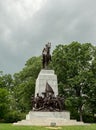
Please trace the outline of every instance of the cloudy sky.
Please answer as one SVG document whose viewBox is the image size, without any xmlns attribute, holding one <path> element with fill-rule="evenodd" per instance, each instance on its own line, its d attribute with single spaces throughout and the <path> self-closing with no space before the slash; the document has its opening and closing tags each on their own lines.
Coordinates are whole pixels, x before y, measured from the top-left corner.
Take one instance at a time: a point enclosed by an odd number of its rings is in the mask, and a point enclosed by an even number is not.
<svg viewBox="0 0 96 130">
<path fill-rule="evenodd" d="M 73 41 L 77 41 L 81 43 L 90 42 L 95 45 L 96 45 L 96 0 L 0 0 L 0 68 L 4 73 L 8 73 L 13 74 L 20 71 L 24 66 L 25 62 L 31 57 L 33 56 L 37 56 L 41 55 L 41 52 L 45 44 L 49 41 L 52 43 L 52 49 L 54 49 L 54 47 L 60 43 L 65 44 L 71 43 Z"/>
</svg>

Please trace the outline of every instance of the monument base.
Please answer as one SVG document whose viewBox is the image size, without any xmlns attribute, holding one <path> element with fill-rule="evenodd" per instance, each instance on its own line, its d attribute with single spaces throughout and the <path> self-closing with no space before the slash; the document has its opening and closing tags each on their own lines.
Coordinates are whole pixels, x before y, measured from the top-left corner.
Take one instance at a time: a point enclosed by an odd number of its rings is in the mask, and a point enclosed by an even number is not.
<svg viewBox="0 0 96 130">
<path fill-rule="evenodd" d="M 70 112 L 66 111 L 58 112 L 49 112 L 35 111 L 30 111 L 29 114 L 26 115 L 26 120 L 33 120 L 35 118 L 41 118 L 39 119 L 46 118 L 61 118 L 66 120 L 70 120 Z"/>
<path fill-rule="evenodd" d="M 84 123 L 82 122 L 78 122 L 75 120 L 70 120 L 70 112 L 65 111 L 61 112 L 42 112 L 38 111 L 40 112 L 34 111 L 30 111 L 29 114 L 26 115 L 26 120 L 19 121 L 16 123 L 13 124 L 16 125 L 24 125 L 39 126 L 57 126 L 72 125 L 84 125 Z"/>
<path fill-rule="evenodd" d="M 75 120 L 70 120 L 70 112 L 66 111 L 59 112 L 57 111 L 50 111 L 52 112 L 44 111 L 30 111 L 29 114 L 26 115 L 26 119 L 21 121 L 19 121 L 16 123 L 13 124 L 16 125 L 24 125 L 39 126 L 57 126 L 72 125 L 84 125 L 84 123 L 82 122 L 78 122 Z M 57 97 L 58 93 L 57 75 L 54 72 L 54 70 L 46 70 L 42 69 L 40 72 L 36 81 L 35 94 L 35 96 L 36 98 L 38 93 L 40 97 L 41 95 L 42 97 L 42 91 L 44 94 L 46 87 L 46 83 L 48 83 L 52 88 L 54 92 L 54 96 Z M 54 108 L 53 110 L 55 110 Z"/>
</svg>

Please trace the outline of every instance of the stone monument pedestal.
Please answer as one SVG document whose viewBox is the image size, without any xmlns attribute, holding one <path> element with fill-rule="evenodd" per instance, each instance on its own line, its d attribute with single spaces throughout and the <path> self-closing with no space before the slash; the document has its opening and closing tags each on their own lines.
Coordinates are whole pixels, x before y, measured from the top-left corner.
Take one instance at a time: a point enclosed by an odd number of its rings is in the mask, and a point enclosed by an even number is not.
<svg viewBox="0 0 96 130">
<path fill-rule="evenodd" d="M 26 120 L 19 121 L 16 123 L 13 124 L 16 125 L 24 125 L 39 126 L 58 126 L 73 125 L 84 125 L 84 123 L 82 122 L 78 122 L 75 120 L 70 120 L 70 112 L 66 111 L 60 112 L 46 112 L 34 111 L 30 111 L 29 114 L 26 115 Z"/>
<path fill-rule="evenodd" d="M 78 122 L 75 120 L 70 120 L 70 112 L 67 111 L 57 112 L 58 111 L 54 112 L 55 111 L 50 112 L 46 111 L 48 112 L 40 111 L 30 111 L 29 114 L 26 115 L 26 119 L 21 121 L 18 121 L 17 123 L 13 123 L 16 125 L 25 125 L 40 126 L 50 126 L 54 125 L 57 126 L 72 125 L 84 125 L 84 123 L 82 122 Z M 54 72 L 54 70 L 46 70 L 42 69 L 40 72 L 36 81 L 35 94 L 35 98 L 38 92 L 40 96 L 42 96 L 42 92 L 45 92 L 46 82 L 48 82 L 52 88 L 54 92 L 54 96 L 57 96 L 58 94 L 57 78 L 57 77 Z"/>
<path fill-rule="evenodd" d="M 35 97 L 36 97 L 38 92 L 40 96 L 42 96 L 42 92 L 45 92 L 46 83 L 48 82 L 54 91 L 54 96 L 57 96 L 58 94 L 58 87 L 57 80 L 57 76 L 54 72 L 54 70 L 48 70 L 42 69 L 40 72 L 36 81 L 35 93 Z"/>
<path fill-rule="evenodd" d="M 35 118 L 42 118 L 40 119 L 45 118 L 51 118 L 49 119 L 56 118 L 61 118 L 65 120 L 70 120 L 70 112 L 66 111 L 60 112 L 49 112 L 35 111 L 30 111 L 28 115 L 26 115 L 26 120 L 33 120 Z"/>
</svg>

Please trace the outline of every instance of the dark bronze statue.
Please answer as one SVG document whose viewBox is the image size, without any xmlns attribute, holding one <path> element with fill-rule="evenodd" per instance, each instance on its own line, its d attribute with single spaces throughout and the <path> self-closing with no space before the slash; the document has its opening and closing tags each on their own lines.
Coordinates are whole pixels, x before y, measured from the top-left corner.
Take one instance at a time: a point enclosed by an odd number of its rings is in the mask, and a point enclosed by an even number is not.
<svg viewBox="0 0 96 130">
<path fill-rule="evenodd" d="M 51 43 L 48 42 L 45 46 L 42 52 L 42 65 L 44 69 L 47 69 L 48 67 L 48 65 L 51 60 L 51 56 L 50 51 L 51 47 Z"/>
<path fill-rule="evenodd" d="M 46 85 L 45 92 L 42 93 L 43 97 L 41 96 L 39 96 L 38 92 L 36 97 L 31 99 L 32 101 L 32 109 L 35 111 L 63 111 L 64 109 L 64 97 L 58 96 L 55 97 L 54 94 L 54 92 L 52 88 L 48 83 L 47 81 Z"/>
<path fill-rule="evenodd" d="M 63 111 L 65 108 L 64 97 L 57 95 L 56 97 L 52 88 L 49 84 L 50 83 L 46 82 L 45 90 L 46 91 L 42 92 L 42 97 L 41 95 L 40 97 L 38 92 L 36 97 L 32 96 L 31 98 L 32 106 L 32 110 L 35 111 Z M 48 69 L 48 65 L 51 60 L 50 50 L 51 46 L 51 43 L 47 43 L 45 46 L 45 47 L 42 52 L 42 64 L 44 69 Z"/>
</svg>

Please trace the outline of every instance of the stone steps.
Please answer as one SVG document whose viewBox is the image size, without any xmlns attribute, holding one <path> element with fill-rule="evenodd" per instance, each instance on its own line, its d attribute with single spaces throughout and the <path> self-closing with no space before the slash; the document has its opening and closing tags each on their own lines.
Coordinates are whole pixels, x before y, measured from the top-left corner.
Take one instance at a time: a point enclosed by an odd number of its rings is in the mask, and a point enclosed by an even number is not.
<svg viewBox="0 0 96 130">
<path fill-rule="evenodd" d="M 19 121 L 16 123 L 13 124 L 16 125 L 25 125 L 40 126 L 50 126 L 54 125 L 57 126 L 72 125 L 86 125 L 82 122 L 78 122 L 75 120 L 71 120 L 70 117 L 70 112 L 66 111 L 60 112 L 41 112 L 37 111 L 39 112 L 34 111 L 30 111 L 26 116 L 26 119 L 21 121 Z"/>
<path fill-rule="evenodd" d="M 75 120 L 67 120 L 60 118 L 41 118 L 43 119 L 39 118 L 34 118 L 30 120 L 25 120 L 19 121 L 16 123 L 13 124 L 16 125 L 26 125 L 39 126 L 51 126 L 53 124 L 57 126 L 61 126 L 70 125 L 84 125 L 84 123 L 82 122 L 78 122 Z"/>
</svg>

